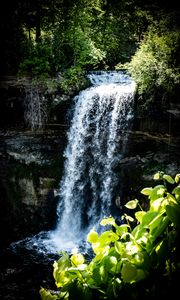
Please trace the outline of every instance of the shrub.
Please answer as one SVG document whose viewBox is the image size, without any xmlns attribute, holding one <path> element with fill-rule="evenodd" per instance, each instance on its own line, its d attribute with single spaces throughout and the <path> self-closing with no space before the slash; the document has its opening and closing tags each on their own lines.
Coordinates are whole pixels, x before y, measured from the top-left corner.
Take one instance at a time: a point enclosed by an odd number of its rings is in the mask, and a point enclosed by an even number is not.
<svg viewBox="0 0 180 300">
<path fill-rule="evenodd" d="M 54 262 L 54 270 L 53 274 L 58 291 L 53 291 L 41 288 L 40 293 L 42 300 L 75 299 L 118 299 L 125 296 L 129 299 L 150 299 L 161 296 L 167 296 L 170 289 L 170 295 L 174 287 L 173 282 L 180 270 L 180 261 L 178 244 L 180 225 L 180 174 L 177 174 L 174 178 L 161 172 L 154 174 L 154 180 L 159 183 L 154 187 L 146 187 L 140 192 L 148 203 L 148 211 L 142 210 L 140 203 L 137 199 L 129 201 L 125 206 L 127 210 L 135 210 L 134 217 L 126 214 L 123 215 L 121 225 L 117 225 L 114 218 L 110 216 L 102 220 L 101 225 L 110 227 L 101 234 L 92 229 L 87 236 L 87 242 L 91 244 L 94 255 L 88 262 L 81 253 L 76 253 L 70 256 L 64 251 L 59 260 Z"/>
<path fill-rule="evenodd" d="M 130 64 L 129 64 L 128 68 L 133 78 L 138 85 L 138 90 L 140 94 L 145 93 L 143 92 L 151 91 L 155 88 L 161 87 L 166 92 L 172 91 L 175 85 L 180 83 L 179 67 L 178 56 L 180 40 L 180 35 L 179 31 L 174 31 L 163 33 L 160 35 L 156 33 L 152 33 L 151 30 L 132 59 Z"/>
</svg>

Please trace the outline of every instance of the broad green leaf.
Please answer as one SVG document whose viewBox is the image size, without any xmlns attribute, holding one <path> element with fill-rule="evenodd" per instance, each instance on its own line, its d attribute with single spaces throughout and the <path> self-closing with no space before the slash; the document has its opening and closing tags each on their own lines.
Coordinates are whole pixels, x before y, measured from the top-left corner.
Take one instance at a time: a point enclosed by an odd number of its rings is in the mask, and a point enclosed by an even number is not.
<svg viewBox="0 0 180 300">
<path fill-rule="evenodd" d="M 121 241 L 116 241 L 115 244 L 115 248 L 116 252 L 122 256 L 124 252 L 125 248 L 124 243 L 120 242 Z"/>
<path fill-rule="evenodd" d="M 163 185 L 159 185 L 155 186 L 152 190 L 152 191 L 150 195 L 150 199 L 153 201 L 163 196 L 166 190 L 165 186 Z"/>
<path fill-rule="evenodd" d="M 103 261 L 104 263 L 105 269 L 106 267 L 107 272 L 113 273 L 117 272 L 116 271 L 117 262 L 118 262 L 116 257 L 114 256 L 109 256 L 109 255 L 105 257 Z"/>
<path fill-rule="evenodd" d="M 147 231 L 146 226 L 145 226 L 141 224 L 140 224 L 134 228 L 132 232 L 132 234 L 136 240 L 137 240 L 143 236 L 144 236 L 144 235 Z"/>
<path fill-rule="evenodd" d="M 150 239 L 152 242 L 156 240 L 161 234 L 163 234 L 167 227 L 169 223 L 169 220 L 167 216 L 166 216 L 164 217 L 162 218 L 164 219 L 160 219 L 162 220 L 158 223 L 157 227 L 153 227 L 153 229 L 151 231 Z"/>
<path fill-rule="evenodd" d="M 159 215 L 158 212 L 154 211 L 152 212 L 148 211 L 143 217 L 142 219 L 142 223 L 140 223 L 144 226 L 149 225 L 150 222 L 158 215 Z"/>
<path fill-rule="evenodd" d="M 132 200 L 126 203 L 125 206 L 126 207 L 129 209 L 135 209 L 137 207 L 138 201 L 139 200 L 136 199 Z"/>
<path fill-rule="evenodd" d="M 173 204 L 177 204 L 176 198 L 171 194 L 169 193 L 167 193 L 166 200 L 168 201 L 163 201 L 167 204 L 165 205 L 170 204 L 170 205 Z"/>
<path fill-rule="evenodd" d="M 155 250 L 157 254 L 158 258 L 158 262 L 161 263 L 165 261 L 167 258 L 168 260 L 169 252 L 169 248 L 168 243 L 166 239 L 164 239 L 160 241 L 156 247 Z"/>
<path fill-rule="evenodd" d="M 180 199 L 180 185 L 179 185 L 173 189 L 172 194 L 174 194 L 176 199 L 177 199 L 178 202 Z"/>
<path fill-rule="evenodd" d="M 164 174 L 163 176 L 163 180 L 164 179 L 168 182 L 172 184 L 176 183 L 175 182 L 173 178 L 169 175 Z"/>
<path fill-rule="evenodd" d="M 41 288 L 39 292 L 42 300 L 57 300 L 58 298 L 58 296 L 56 295 L 52 295 L 51 292 L 43 288 Z"/>
<path fill-rule="evenodd" d="M 111 225 L 116 226 L 115 219 L 112 217 L 108 217 L 110 218 L 104 218 L 100 223 L 100 225 L 104 226 L 109 225 Z"/>
<path fill-rule="evenodd" d="M 104 231 L 98 239 L 98 242 L 102 245 L 107 245 L 111 243 L 112 242 L 114 242 L 119 239 L 119 236 L 115 233 L 112 231 L 105 231 L 105 233 Z"/>
<path fill-rule="evenodd" d="M 71 266 L 69 256 L 66 252 L 63 252 L 63 254 L 61 258 L 57 261 L 54 261 L 53 268 L 54 268 L 53 271 L 53 276 L 55 280 L 55 282 L 57 286 L 57 287 L 61 286 L 61 280 L 64 280 L 64 275 L 63 275 L 60 273 L 66 274 L 64 273 L 63 272 Z"/>
<path fill-rule="evenodd" d="M 125 247 L 125 249 L 128 255 L 132 255 L 131 256 L 139 252 L 140 250 L 140 246 L 136 243 L 133 242 L 135 241 L 128 241 L 130 242 L 126 242 Z"/>
<path fill-rule="evenodd" d="M 149 224 L 150 230 L 150 232 L 155 228 L 159 226 L 160 222 L 163 220 L 163 216 L 161 214 L 157 214 L 159 215 L 155 216 Z"/>
<path fill-rule="evenodd" d="M 166 208 L 166 212 L 169 219 L 177 226 L 178 226 L 179 229 L 180 225 L 180 209 L 178 205 L 167 205 Z"/>
<path fill-rule="evenodd" d="M 80 253 L 78 253 L 71 256 L 71 261 L 72 265 L 76 266 L 84 264 L 85 258 L 84 260 L 84 256 Z"/>
<path fill-rule="evenodd" d="M 131 227 L 127 224 L 123 224 L 121 225 L 116 227 L 116 234 L 120 236 L 121 236 L 126 232 L 128 232 L 128 229 Z"/>
<path fill-rule="evenodd" d="M 140 269 L 137 269 L 137 273 L 135 279 L 136 282 L 142 280 L 147 277 L 147 275 L 144 270 Z"/>
<path fill-rule="evenodd" d="M 141 268 L 144 263 L 144 259 L 145 261 L 144 255 L 142 251 L 140 251 L 136 253 L 135 254 L 133 257 L 132 262 L 139 267 L 140 266 L 141 266 Z"/>
<path fill-rule="evenodd" d="M 95 243 L 97 240 L 99 236 L 97 232 L 93 229 L 91 229 L 87 236 L 87 241 L 91 243 Z"/>
<path fill-rule="evenodd" d="M 97 242 L 97 243 L 92 244 L 92 246 L 93 250 L 96 255 L 94 259 L 95 260 L 97 261 L 102 259 L 104 256 L 108 254 L 110 248 L 109 244 L 107 245 Z"/>
<path fill-rule="evenodd" d="M 60 258 L 57 262 L 58 271 L 60 272 L 61 271 L 69 267 L 70 265 L 70 260 L 69 256 L 67 252 L 62 252 L 62 257 L 60 257 Z"/>
<path fill-rule="evenodd" d="M 175 182 L 178 183 L 180 179 L 180 174 L 176 174 L 175 178 Z"/>
<path fill-rule="evenodd" d="M 141 223 L 142 221 L 143 216 L 147 213 L 144 211 L 137 211 L 136 213 L 135 211 L 135 216 L 137 220 Z"/>
<path fill-rule="evenodd" d="M 64 286 L 71 281 L 71 279 L 67 272 L 65 271 L 58 272 L 58 271 L 54 273 L 55 283 L 58 288 L 59 288 Z"/>
<path fill-rule="evenodd" d="M 141 191 L 142 194 L 145 195 L 150 195 L 152 190 L 152 187 L 146 187 L 148 188 L 143 188 Z"/>
<path fill-rule="evenodd" d="M 102 284 L 106 284 L 108 277 L 108 275 L 105 267 L 102 263 L 102 265 L 96 265 L 96 266 L 93 270 L 93 275 L 92 275 L 94 280 L 97 285 L 97 286 Z"/>
<path fill-rule="evenodd" d="M 134 281 L 136 277 L 137 273 L 137 268 L 136 266 L 132 264 L 127 262 L 128 263 L 124 263 L 122 267 L 121 274 L 123 281 L 127 283 Z"/>
<path fill-rule="evenodd" d="M 161 210 L 163 207 L 163 205 L 162 205 L 164 201 L 165 198 L 163 197 L 159 197 L 161 198 L 158 198 L 152 201 L 151 199 L 150 204 L 150 211 L 157 211 L 157 212 Z"/>
</svg>

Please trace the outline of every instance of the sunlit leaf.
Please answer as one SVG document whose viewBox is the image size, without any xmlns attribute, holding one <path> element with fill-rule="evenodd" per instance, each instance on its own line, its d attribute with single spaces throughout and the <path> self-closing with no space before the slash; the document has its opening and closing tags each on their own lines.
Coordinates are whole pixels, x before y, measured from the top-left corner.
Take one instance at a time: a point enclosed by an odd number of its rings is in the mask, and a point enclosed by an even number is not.
<svg viewBox="0 0 180 300">
<path fill-rule="evenodd" d="M 111 243 L 112 242 L 114 242 L 119 239 L 118 235 L 112 231 L 106 231 L 102 233 L 98 240 L 100 244 L 101 243 L 103 245 L 107 245 Z"/>
<path fill-rule="evenodd" d="M 117 262 L 118 262 L 116 257 L 114 256 L 106 256 L 104 260 L 104 265 L 107 271 L 111 273 L 115 273 L 116 271 Z"/>
<path fill-rule="evenodd" d="M 146 187 L 148 188 L 143 188 L 141 191 L 142 194 L 145 195 L 150 195 L 152 190 L 152 187 Z"/>
<path fill-rule="evenodd" d="M 99 236 L 97 232 L 93 229 L 91 229 L 87 236 L 87 241 L 91 243 L 95 243 L 97 240 Z"/>
<path fill-rule="evenodd" d="M 113 217 L 108 217 L 110 218 L 104 218 L 100 223 L 102 226 L 111 225 L 115 226 L 116 225 L 115 220 Z"/>
<path fill-rule="evenodd" d="M 129 231 L 127 230 L 131 227 L 127 224 L 123 224 L 121 225 L 116 227 L 116 232 L 119 236 L 123 236 L 121 235 L 124 234 L 124 233 Z"/>
<path fill-rule="evenodd" d="M 158 185 L 154 187 L 151 193 L 150 198 L 152 201 L 157 199 L 164 195 L 164 194 L 166 190 L 165 186 L 163 185 Z"/>
<path fill-rule="evenodd" d="M 163 233 L 167 227 L 169 223 L 169 220 L 167 216 L 166 217 L 162 217 L 164 218 L 159 220 L 161 221 L 156 224 L 158 224 L 155 228 L 155 225 L 151 231 L 150 241 L 151 239 L 151 241 L 155 241 L 162 233 L 163 235 Z M 153 222 L 152 225 L 154 225 Z"/>
<path fill-rule="evenodd" d="M 133 235 L 136 240 L 137 238 L 137 240 L 143 236 L 144 236 L 144 235 L 146 232 L 146 227 L 144 225 L 140 224 L 134 228 L 132 232 L 132 236 Z"/>
<path fill-rule="evenodd" d="M 160 210 L 162 207 L 162 205 L 164 201 L 164 197 L 162 197 L 155 199 L 155 200 L 150 202 L 150 211 L 160 211 Z"/>
<path fill-rule="evenodd" d="M 83 264 L 85 260 L 83 255 L 80 253 L 79 253 L 72 255 L 71 258 L 72 265 L 76 266 L 81 265 Z"/>
<path fill-rule="evenodd" d="M 134 221 L 134 218 L 126 214 L 124 214 L 124 217 L 127 221 L 132 222 Z"/>
<path fill-rule="evenodd" d="M 123 243 L 119 241 L 116 241 L 115 244 L 115 249 L 118 254 L 122 255 L 123 253 L 125 248 Z"/>
<path fill-rule="evenodd" d="M 141 223 L 142 221 L 143 216 L 147 213 L 144 211 L 137 211 L 136 213 L 135 211 L 135 216 L 137 220 Z"/>
<path fill-rule="evenodd" d="M 135 209 L 137 207 L 138 201 L 139 200 L 136 199 L 132 200 L 126 203 L 125 206 L 126 207 L 129 209 Z"/>
<path fill-rule="evenodd" d="M 178 183 L 180 179 L 180 174 L 176 174 L 175 178 L 175 182 Z"/>
<path fill-rule="evenodd" d="M 164 179 L 168 182 L 172 184 L 176 183 L 175 182 L 173 178 L 169 175 L 164 174 L 163 176 L 163 180 Z"/>
<path fill-rule="evenodd" d="M 149 211 L 143 216 L 142 220 L 142 224 L 143 226 L 148 225 L 149 225 L 149 224 L 158 214 L 159 213 L 155 211 L 151 212 Z"/>
<path fill-rule="evenodd" d="M 158 172 L 154 174 L 153 179 L 155 180 L 159 180 L 160 178 L 160 172 Z"/>
<path fill-rule="evenodd" d="M 177 186 L 177 187 L 173 189 L 172 194 L 174 194 L 176 199 L 177 199 L 178 202 L 180 199 L 180 185 Z"/>
<path fill-rule="evenodd" d="M 57 300 L 58 298 L 58 296 L 56 295 L 52 295 L 51 292 L 43 288 L 41 288 L 39 292 L 42 300 Z"/>
</svg>

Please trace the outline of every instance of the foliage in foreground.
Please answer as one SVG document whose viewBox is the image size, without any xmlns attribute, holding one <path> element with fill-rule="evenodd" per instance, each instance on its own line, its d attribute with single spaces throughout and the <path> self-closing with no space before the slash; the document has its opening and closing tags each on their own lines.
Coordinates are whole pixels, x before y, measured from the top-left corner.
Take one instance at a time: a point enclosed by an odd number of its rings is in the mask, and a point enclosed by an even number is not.
<svg viewBox="0 0 180 300">
<path fill-rule="evenodd" d="M 170 176 L 158 171 L 154 176 L 154 180 L 159 182 L 155 187 L 147 187 L 141 190 L 141 192 L 148 207 L 146 211 L 142 209 L 141 205 L 137 199 L 129 201 L 125 206 L 127 210 L 135 210 L 134 216 L 125 214 L 122 216 L 122 225 L 117 225 L 113 217 L 104 218 L 101 222 L 101 226 L 109 226 L 109 230 L 104 231 L 100 236 L 93 228 L 89 233 L 86 240 L 91 244 L 94 254 L 93 259 L 87 262 L 81 253 L 76 253 L 70 256 L 64 251 L 59 260 L 54 262 L 54 270 L 53 274 L 58 291 L 53 291 L 41 288 L 40 293 L 42 300 L 74 299 L 119 299 L 120 296 L 125 296 L 129 299 L 157 299 L 161 296 L 167 296 L 167 291 L 173 293 L 173 289 L 180 273 L 180 261 L 178 245 L 180 225 L 180 174 L 177 174 L 174 179 Z"/>
</svg>

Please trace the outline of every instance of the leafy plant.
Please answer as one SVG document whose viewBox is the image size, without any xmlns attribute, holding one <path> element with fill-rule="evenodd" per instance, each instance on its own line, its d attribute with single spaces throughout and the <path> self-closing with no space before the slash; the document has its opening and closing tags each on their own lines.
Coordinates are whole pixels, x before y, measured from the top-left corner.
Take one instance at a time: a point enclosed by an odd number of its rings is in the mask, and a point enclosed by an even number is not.
<svg viewBox="0 0 180 300">
<path fill-rule="evenodd" d="M 58 291 L 53 291 L 41 288 L 40 293 L 42 300 L 74 299 L 119 299 L 120 296 L 126 296 L 130 299 L 151 299 L 155 295 L 166 295 L 166 289 L 172 281 L 180 271 L 180 258 L 178 254 L 178 244 L 180 225 L 180 173 L 173 178 L 163 172 L 159 172 L 154 175 L 154 180 L 159 183 L 154 187 L 147 187 L 141 190 L 141 193 L 148 203 L 148 211 L 143 210 L 138 199 L 134 199 L 125 204 L 127 210 L 134 211 L 134 216 L 130 215 L 124 214 L 122 218 L 122 224 L 118 225 L 112 216 L 103 219 L 100 224 L 106 228 L 110 227 L 100 235 L 93 227 L 87 235 L 87 242 L 91 244 L 95 256 L 88 262 L 81 253 L 75 253 L 70 256 L 64 251 L 59 260 L 54 262 L 54 270 L 53 274 Z M 158 283 L 155 282 L 155 278 L 158 278 Z"/>
</svg>

